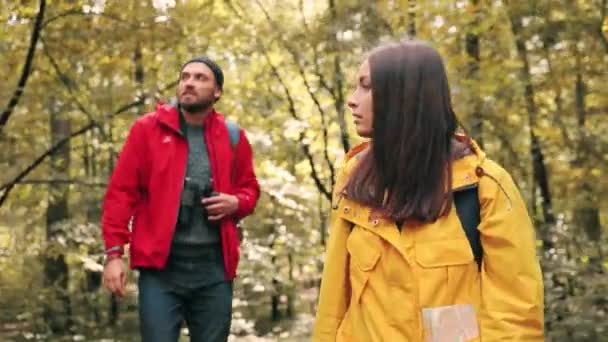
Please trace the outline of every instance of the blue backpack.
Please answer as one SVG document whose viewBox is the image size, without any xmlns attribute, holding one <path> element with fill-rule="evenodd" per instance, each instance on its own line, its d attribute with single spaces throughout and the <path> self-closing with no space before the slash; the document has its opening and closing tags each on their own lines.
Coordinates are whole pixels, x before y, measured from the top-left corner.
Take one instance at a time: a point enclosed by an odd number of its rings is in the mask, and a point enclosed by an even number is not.
<svg viewBox="0 0 608 342">
<path fill-rule="evenodd" d="M 226 127 L 228 131 L 231 145 L 234 149 L 235 148 L 239 141 L 240 137 L 240 129 L 236 122 L 229 120 L 225 120 Z"/>
<path fill-rule="evenodd" d="M 453 192 L 454 202 L 456 208 L 457 214 L 467 238 L 471 246 L 475 261 L 478 265 L 478 269 L 481 269 L 481 265 L 483 254 L 483 249 L 481 244 L 479 231 L 477 229 L 480 222 L 480 210 L 478 196 L 478 187 L 474 186 Z"/>
</svg>

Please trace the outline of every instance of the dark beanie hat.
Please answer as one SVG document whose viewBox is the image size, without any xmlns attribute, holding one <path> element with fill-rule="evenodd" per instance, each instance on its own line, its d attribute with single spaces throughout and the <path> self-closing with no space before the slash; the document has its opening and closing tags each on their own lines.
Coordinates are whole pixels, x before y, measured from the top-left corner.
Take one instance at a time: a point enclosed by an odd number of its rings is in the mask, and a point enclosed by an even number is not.
<svg viewBox="0 0 608 342">
<path fill-rule="evenodd" d="M 181 69 L 183 71 L 184 67 L 189 64 L 197 62 L 199 63 L 203 63 L 209 67 L 212 71 L 215 77 L 216 82 L 220 89 L 223 89 L 224 77 L 223 72 L 219 65 L 209 58 L 205 56 L 200 56 L 202 57 L 197 57 L 193 58 L 185 63 L 183 65 Z"/>
</svg>

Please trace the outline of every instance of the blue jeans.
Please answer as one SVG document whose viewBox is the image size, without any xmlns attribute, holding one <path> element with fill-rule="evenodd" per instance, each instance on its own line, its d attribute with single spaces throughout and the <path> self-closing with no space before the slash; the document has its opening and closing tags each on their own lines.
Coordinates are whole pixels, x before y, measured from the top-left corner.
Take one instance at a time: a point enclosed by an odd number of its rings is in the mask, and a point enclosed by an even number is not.
<svg viewBox="0 0 608 342">
<path fill-rule="evenodd" d="M 232 282 L 223 281 L 191 289 L 179 289 L 166 282 L 155 270 L 140 270 L 139 283 L 139 305 L 140 327 L 143 342 L 178 342 L 180 330 L 183 321 L 185 321 L 190 333 L 190 342 L 213 342 L 226 341 L 229 335 L 232 310 Z"/>
</svg>

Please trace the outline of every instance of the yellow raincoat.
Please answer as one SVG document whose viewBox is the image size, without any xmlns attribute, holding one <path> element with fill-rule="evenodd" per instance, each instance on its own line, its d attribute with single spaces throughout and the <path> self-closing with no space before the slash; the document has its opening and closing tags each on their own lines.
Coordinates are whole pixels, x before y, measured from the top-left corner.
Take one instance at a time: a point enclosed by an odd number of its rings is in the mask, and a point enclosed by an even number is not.
<svg viewBox="0 0 608 342">
<path fill-rule="evenodd" d="M 534 230 L 523 201 L 510 175 L 496 163 L 486 158 L 484 153 L 472 142 L 473 153 L 453 162 L 453 189 L 477 185 L 480 205 L 480 234 L 484 255 L 480 271 L 453 205 L 450 214 L 441 217 L 435 222 L 398 230 L 394 222 L 374 215 L 371 209 L 348 199 L 341 191 L 359 160 L 353 156 L 367 147 L 363 143 L 348 153 L 338 178 L 332 206 L 330 231 L 314 332 L 313 341 L 383 342 L 416 341 L 543 341 L 543 290 L 541 273 L 535 250 Z"/>
</svg>

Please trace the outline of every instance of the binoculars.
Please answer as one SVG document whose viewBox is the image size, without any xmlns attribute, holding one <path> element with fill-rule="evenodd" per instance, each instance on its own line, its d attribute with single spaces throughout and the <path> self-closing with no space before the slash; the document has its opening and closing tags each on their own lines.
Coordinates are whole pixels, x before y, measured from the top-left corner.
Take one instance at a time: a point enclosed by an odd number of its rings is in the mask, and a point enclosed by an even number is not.
<svg viewBox="0 0 608 342">
<path fill-rule="evenodd" d="M 207 218 L 207 213 L 205 207 L 201 204 L 202 199 L 213 196 L 217 193 L 213 191 L 212 182 L 208 182 L 206 186 L 200 188 L 199 184 L 192 182 L 190 178 L 186 177 L 184 181 L 184 185 L 180 199 L 180 206 L 178 218 L 178 223 L 181 225 L 190 225 L 193 216 L 201 213 L 206 221 Z"/>
</svg>

